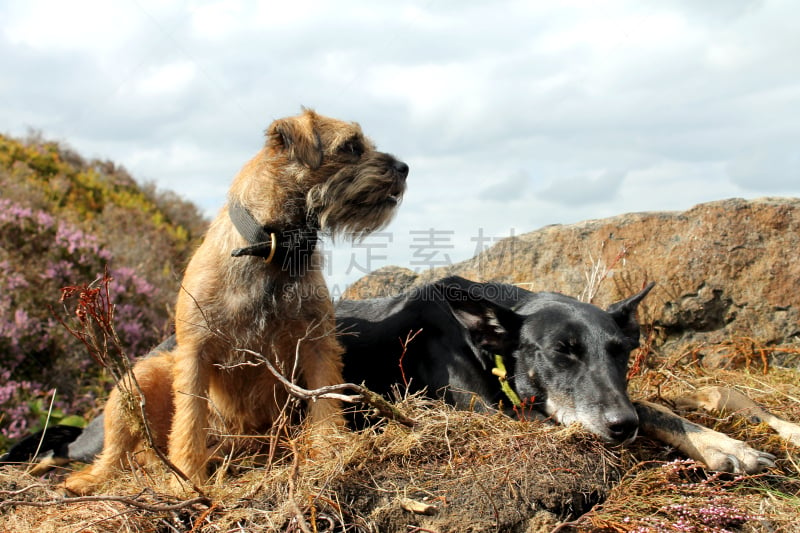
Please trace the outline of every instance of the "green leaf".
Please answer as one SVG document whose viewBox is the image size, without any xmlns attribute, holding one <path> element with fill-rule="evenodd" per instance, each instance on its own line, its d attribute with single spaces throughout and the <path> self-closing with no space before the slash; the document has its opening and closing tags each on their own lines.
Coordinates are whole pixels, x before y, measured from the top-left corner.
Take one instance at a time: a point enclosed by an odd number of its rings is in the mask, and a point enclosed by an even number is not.
<svg viewBox="0 0 800 533">
<path fill-rule="evenodd" d="M 70 415 L 66 416 L 59 421 L 59 424 L 69 426 L 82 428 L 86 426 L 86 422 L 84 418 L 77 415 Z"/>
</svg>

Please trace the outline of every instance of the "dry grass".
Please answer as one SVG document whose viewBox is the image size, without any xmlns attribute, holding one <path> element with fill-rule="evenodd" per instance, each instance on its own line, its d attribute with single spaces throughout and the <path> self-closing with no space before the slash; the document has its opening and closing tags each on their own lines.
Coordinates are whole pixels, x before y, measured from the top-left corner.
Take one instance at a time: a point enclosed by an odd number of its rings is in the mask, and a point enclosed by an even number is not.
<svg viewBox="0 0 800 533">
<path fill-rule="evenodd" d="M 780 439 L 766 424 L 754 425 L 734 416 L 718 417 L 710 413 L 680 412 L 693 421 L 749 443 L 754 447 L 777 456 L 776 467 L 760 475 L 740 476 L 707 474 L 696 464 L 681 457 L 658 443 L 641 439 L 628 450 L 638 461 L 614 488 L 606 501 L 578 521 L 579 530 L 629 531 L 800 531 L 800 450 Z M 800 406 L 797 369 L 773 367 L 769 364 L 777 356 L 783 360 L 789 357 L 796 360 L 800 353 L 796 348 L 760 346 L 751 339 L 735 339 L 719 345 L 687 349 L 686 353 L 671 359 L 661 359 L 649 353 L 650 365 L 641 367 L 630 383 L 631 397 L 659 402 L 674 408 L 670 400 L 703 387 L 715 385 L 736 388 L 784 419 L 800 422 Z M 723 369 L 706 369 L 700 363 L 700 352 L 723 354 Z M 634 355 L 634 360 L 643 360 L 642 353 Z"/>
<path fill-rule="evenodd" d="M 777 467 L 757 476 L 710 475 L 663 444 L 642 438 L 627 448 L 608 448 L 575 427 L 563 428 L 537 422 L 518 421 L 499 415 L 458 412 L 436 402 L 407 397 L 399 406 L 419 423 L 413 430 L 392 422 L 346 435 L 332 457 L 310 457 L 302 434 L 283 433 L 280 456 L 266 469 L 251 458 L 230 460 L 204 490 L 208 500 L 177 500 L 163 493 L 167 472 L 160 467 L 123 476 L 104 488 L 103 495 L 92 499 L 62 499 L 55 490 L 55 480 L 34 479 L 11 467 L 0 468 L 0 531 L 114 531 L 118 532 L 173 531 L 335 531 L 348 532 L 385 531 L 598 531 L 800 531 L 800 450 L 785 444 L 767 428 L 707 414 L 689 413 L 685 416 L 778 456 Z M 669 403 L 670 399 L 703 385 L 722 384 L 738 388 L 785 419 L 800 421 L 796 370 L 750 365 L 750 369 L 706 371 L 688 356 L 668 362 L 650 353 L 631 382 L 632 397 Z"/>
<path fill-rule="evenodd" d="M 211 502 L 187 504 L 162 494 L 166 472 L 159 467 L 135 475 L 123 474 L 103 491 L 111 497 L 61 499 L 51 483 L 20 475 L 18 469 L 6 468 L 0 471 L 1 516 L 3 528 L 10 531 L 300 531 L 406 531 L 406 525 L 444 531 L 482 531 L 524 522 L 539 509 L 567 519 L 575 518 L 604 498 L 621 473 L 619 458 L 576 427 L 564 428 L 536 422 L 516 421 L 502 415 L 459 412 L 442 405 L 412 397 L 401 406 L 420 422 L 413 430 L 394 423 L 348 435 L 338 446 L 336 458 L 312 459 L 303 448 L 303 435 L 284 441 L 284 454 L 269 468 L 253 468 L 243 459 L 230 466 L 236 473 L 217 477 L 203 490 Z M 420 504 L 430 516 L 403 510 L 410 502 Z"/>
<path fill-rule="evenodd" d="M 629 471 L 620 483 L 614 488 L 606 501 L 578 521 L 578 525 L 598 531 L 644 531 L 657 532 L 689 531 L 718 532 L 736 530 L 763 531 L 787 531 L 796 526 L 799 497 L 780 492 L 789 486 L 784 482 L 780 488 L 775 487 L 770 475 L 737 477 L 719 474 L 707 474 L 695 461 L 679 459 L 669 462 L 641 463 Z M 795 480 L 790 488 L 795 491 L 800 487 Z"/>
</svg>

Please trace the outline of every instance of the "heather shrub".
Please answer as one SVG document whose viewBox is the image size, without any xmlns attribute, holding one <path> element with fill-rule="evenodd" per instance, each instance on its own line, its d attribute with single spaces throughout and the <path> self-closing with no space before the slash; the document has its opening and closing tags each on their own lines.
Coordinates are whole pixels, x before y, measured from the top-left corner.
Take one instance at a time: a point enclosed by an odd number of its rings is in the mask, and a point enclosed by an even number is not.
<svg viewBox="0 0 800 533">
<path fill-rule="evenodd" d="M 132 357 L 145 353 L 170 332 L 171 310 L 179 285 L 181 271 L 206 224 L 196 208 L 173 193 L 161 193 L 151 186 L 141 188 L 123 168 L 107 161 L 86 161 L 77 154 L 35 134 L 23 142 L 0 135 L 0 370 L 0 449 L 28 431 L 41 427 L 49 409 L 52 421 L 77 413 L 91 415 L 96 399 L 104 394 L 111 385 L 79 341 L 70 335 L 59 319 L 67 312 L 59 302 L 62 287 L 90 283 L 102 277 L 107 268 L 111 279 L 109 287 L 115 308 L 115 325 L 125 352 Z"/>
<path fill-rule="evenodd" d="M 61 288 L 81 280 L 95 280 L 110 264 L 111 288 L 115 297 L 119 337 L 132 355 L 143 352 L 159 340 L 166 316 L 149 305 L 154 296 L 154 287 L 129 267 L 114 268 L 113 256 L 101 246 L 97 238 L 63 221 L 58 221 L 47 213 L 22 206 L 9 200 L 0 198 L 0 288 L 0 365 L 4 384 L 0 396 L 0 409 L 6 413 L 0 429 L 5 438 L 17 438 L 33 421 L 32 403 L 54 388 L 58 391 L 57 404 L 60 409 L 69 410 L 85 380 L 96 377 L 91 359 L 87 357 L 84 347 L 72 338 L 56 317 Z"/>
</svg>

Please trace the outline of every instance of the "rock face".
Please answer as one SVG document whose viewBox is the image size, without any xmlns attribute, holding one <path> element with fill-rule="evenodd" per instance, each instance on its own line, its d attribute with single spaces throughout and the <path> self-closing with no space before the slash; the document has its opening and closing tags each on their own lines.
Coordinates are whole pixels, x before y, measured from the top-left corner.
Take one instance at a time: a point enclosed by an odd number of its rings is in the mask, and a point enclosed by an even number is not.
<svg viewBox="0 0 800 533">
<path fill-rule="evenodd" d="M 455 265 L 418 274 L 405 269 L 388 266 L 358 281 L 345 292 L 345 297 L 362 298 L 392 294 L 452 274 L 480 281 L 498 281 L 517 284 L 531 291 L 556 291 L 604 306 L 635 293 L 647 282 L 656 281 L 656 287 L 640 308 L 640 321 L 653 335 L 651 340 L 668 355 L 704 345 L 747 343 L 755 346 L 800 345 L 800 199 L 768 198 L 753 200 L 732 199 L 699 205 L 685 212 L 635 213 L 570 225 L 549 226 L 517 237 L 505 239 L 480 255 Z"/>
</svg>

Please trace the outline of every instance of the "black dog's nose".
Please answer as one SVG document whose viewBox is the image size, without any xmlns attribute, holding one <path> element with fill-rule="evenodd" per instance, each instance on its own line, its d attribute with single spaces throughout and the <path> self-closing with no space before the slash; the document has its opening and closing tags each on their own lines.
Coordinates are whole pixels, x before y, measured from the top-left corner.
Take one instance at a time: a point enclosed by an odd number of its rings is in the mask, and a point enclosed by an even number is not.
<svg viewBox="0 0 800 533">
<path fill-rule="evenodd" d="M 607 427 L 610 437 L 617 442 L 624 442 L 636 436 L 638 428 L 638 417 L 620 413 L 619 414 L 613 415 L 607 417 Z"/>
<path fill-rule="evenodd" d="M 409 170 L 409 168 L 407 164 L 401 161 L 395 161 L 393 167 L 396 172 L 402 175 L 403 178 L 406 178 L 408 174 Z"/>
</svg>

